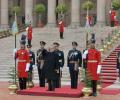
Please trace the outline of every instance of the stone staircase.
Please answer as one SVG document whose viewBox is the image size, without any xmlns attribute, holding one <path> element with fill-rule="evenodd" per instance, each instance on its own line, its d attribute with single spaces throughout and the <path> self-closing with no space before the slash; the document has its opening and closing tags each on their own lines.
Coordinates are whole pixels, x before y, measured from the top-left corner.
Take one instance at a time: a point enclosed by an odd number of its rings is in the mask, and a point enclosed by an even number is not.
<svg viewBox="0 0 120 100">
<path fill-rule="evenodd" d="M 120 52 L 120 44 L 117 48 L 116 47 L 114 51 L 113 49 L 113 53 L 112 51 L 109 56 L 102 62 L 102 72 L 101 76 L 103 84 L 104 83 L 114 83 L 116 81 L 118 74 L 116 68 L 117 67 L 116 64 L 117 64 L 116 57 L 117 53 Z"/>
<path fill-rule="evenodd" d="M 71 42 L 73 41 L 77 41 L 79 45 L 78 49 L 82 51 L 85 47 L 86 31 L 84 28 L 74 29 L 65 29 L 64 38 L 63 40 L 59 39 L 59 33 L 57 28 L 47 28 L 37 29 L 37 28 L 33 30 L 33 39 L 32 44 L 33 46 L 33 50 L 36 54 L 37 49 L 39 49 L 39 41 L 43 40 L 47 42 L 46 48 L 48 48 L 50 44 L 51 44 L 56 41 L 60 43 L 61 45 L 61 49 L 64 51 L 65 55 L 65 63 L 68 51 L 71 49 Z M 9 67 L 14 66 L 13 52 L 14 46 L 14 36 L 11 36 L 6 38 L 0 39 L 0 81 L 9 81 L 8 75 Z M 103 31 L 101 31 L 101 29 L 95 30 L 96 34 L 97 44 L 99 46 L 101 39 L 101 38 L 105 38 L 108 35 L 106 31 L 108 30 L 108 34 L 109 32 L 109 28 L 107 29 L 103 29 Z M 66 62 L 63 70 L 63 73 L 62 84 L 70 84 L 69 71 L 67 67 L 66 68 Z M 38 82 L 38 80 L 37 67 L 34 71 L 34 80 L 37 84 Z M 17 35 L 17 48 L 19 48 L 19 41 L 22 33 L 23 34 L 25 34 L 25 32 L 22 32 L 21 34 Z M 109 59 L 108 57 L 107 59 Z M 112 59 L 114 59 L 113 57 Z"/>
</svg>

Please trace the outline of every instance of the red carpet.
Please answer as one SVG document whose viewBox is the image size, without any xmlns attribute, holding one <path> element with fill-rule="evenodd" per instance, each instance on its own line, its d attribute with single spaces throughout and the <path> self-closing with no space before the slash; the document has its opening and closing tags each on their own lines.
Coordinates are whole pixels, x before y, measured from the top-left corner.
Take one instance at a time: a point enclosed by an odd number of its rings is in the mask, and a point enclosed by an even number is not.
<svg viewBox="0 0 120 100">
<path fill-rule="evenodd" d="M 113 95 L 120 94 L 120 90 L 114 89 L 110 90 L 112 89 L 106 89 L 105 87 L 109 86 L 114 83 L 118 75 L 117 76 L 116 67 L 116 55 L 119 50 L 120 52 L 120 46 L 119 46 L 105 59 L 102 63 L 102 72 L 101 76 L 102 88 L 103 88 L 101 92 L 102 94 L 106 94 Z M 45 88 L 41 88 L 37 86 L 36 86 L 33 88 L 21 91 L 18 91 L 17 94 L 26 95 L 44 96 L 51 96 L 66 97 L 78 97 L 82 96 L 82 91 L 81 91 L 83 87 L 83 86 L 81 83 L 78 88 L 79 89 L 70 89 L 70 86 L 64 86 L 61 88 L 57 89 L 53 92 L 47 91 L 47 87 Z"/>
<path fill-rule="evenodd" d="M 103 89 L 101 92 L 101 94 L 112 95 L 116 95 L 120 94 L 120 89 Z"/>
<path fill-rule="evenodd" d="M 116 55 L 120 50 L 120 46 L 118 46 L 114 51 L 110 53 L 110 55 L 106 58 L 105 59 L 102 63 L 102 68 L 101 79 L 102 83 L 111 83 L 111 84 L 115 82 L 118 75 L 117 71 L 116 70 L 116 63 L 117 65 L 116 59 Z"/>
<path fill-rule="evenodd" d="M 78 89 L 71 89 L 70 86 L 65 86 L 61 88 L 57 89 L 53 92 L 47 91 L 47 86 L 46 88 L 42 88 L 38 86 L 36 86 L 33 88 L 25 90 L 19 91 L 18 90 L 17 94 L 26 95 L 42 96 L 51 96 L 66 97 L 76 97 L 76 98 L 81 96 L 82 95 L 82 91 L 81 91 L 83 87 L 82 83 L 81 85 L 78 86 Z"/>
</svg>

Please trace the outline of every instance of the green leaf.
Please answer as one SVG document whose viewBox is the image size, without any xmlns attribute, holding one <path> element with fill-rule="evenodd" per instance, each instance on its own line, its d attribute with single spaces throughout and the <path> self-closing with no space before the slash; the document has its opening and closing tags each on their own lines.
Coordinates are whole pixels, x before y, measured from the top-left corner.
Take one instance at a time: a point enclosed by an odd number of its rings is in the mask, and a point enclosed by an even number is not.
<svg viewBox="0 0 120 100">
<path fill-rule="evenodd" d="M 13 6 L 11 9 L 11 13 L 14 15 L 16 12 L 16 15 L 20 15 L 21 9 L 19 6 Z"/>
<path fill-rule="evenodd" d="M 39 14 L 43 13 L 43 11 L 44 13 L 46 9 L 44 4 L 37 4 L 34 9 L 35 12 Z"/>
<path fill-rule="evenodd" d="M 66 5 L 63 3 L 59 4 L 56 8 L 56 13 L 63 14 L 65 14 L 66 13 L 68 9 Z"/>
<path fill-rule="evenodd" d="M 90 10 L 95 7 L 94 3 L 88 0 L 86 1 L 82 4 L 82 8 L 85 10 Z"/>
<path fill-rule="evenodd" d="M 120 0 L 112 0 L 112 8 L 115 10 L 119 10 L 120 8 Z"/>
</svg>

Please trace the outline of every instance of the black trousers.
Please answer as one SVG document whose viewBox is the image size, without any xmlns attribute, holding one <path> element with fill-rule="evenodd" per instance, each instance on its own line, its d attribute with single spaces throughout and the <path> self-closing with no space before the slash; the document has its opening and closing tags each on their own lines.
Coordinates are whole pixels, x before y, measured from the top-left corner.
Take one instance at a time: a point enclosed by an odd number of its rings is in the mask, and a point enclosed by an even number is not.
<svg viewBox="0 0 120 100">
<path fill-rule="evenodd" d="M 78 72 L 80 71 L 70 70 L 70 74 L 71 82 L 71 88 L 73 89 L 77 89 L 78 81 Z"/>
<path fill-rule="evenodd" d="M 97 91 L 97 81 L 95 80 L 93 80 L 91 81 L 92 85 L 91 83 L 93 92 L 94 93 L 98 92 Z"/>
<path fill-rule="evenodd" d="M 111 27 L 114 27 L 115 25 L 115 21 L 111 21 Z"/>
<path fill-rule="evenodd" d="M 60 88 L 61 86 L 61 74 L 58 74 L 58 76 L 55 82 L 55 84 L 56 88 Z M 62 73 L 61 71 L 60 73 Z"/>
<path fill-rule="evenodd" d="M 31 67 L 28 72 L 28 82 L 32 82 L 33 74 L 32 70 L 33 72 L 33 69 Z"/>
<path fill-rule="evenodd" d="M 63 39 L 63 32 L 60 32 L 60 38 Z"/>
<path fill-rule="evenodd" d="M 28 45 L 31 46 L 31 40 L 28 39 Z"/>
<path fill-rule="evenodd" d="M 55 83 L 56 85 L 55 80 L 48 80 L 48 91 L 54 91 L 56 86 L 55 87 Z"/>
<path fill-rule="evenodd" d="M 45 75 L 42 69 L 38 68 L 39 81 L 39 86 L 41 87 L 45 87 Z"/>
<path fill-rule="evenodd" d="M 20 90 L 26 89 L 27 78 L 19 78 L 19 84 Z"/>
</svg>

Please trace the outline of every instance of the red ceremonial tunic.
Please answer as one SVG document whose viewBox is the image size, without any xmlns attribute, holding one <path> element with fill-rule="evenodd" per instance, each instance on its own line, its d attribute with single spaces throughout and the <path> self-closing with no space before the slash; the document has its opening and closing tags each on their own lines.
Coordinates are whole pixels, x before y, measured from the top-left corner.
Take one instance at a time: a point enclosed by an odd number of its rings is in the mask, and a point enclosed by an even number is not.
<svg viewBox="0 0 120 100">
<path fill-rule="evenodd" d="M 61 21 L 59 23 L 59 32 L 64 32 L 64 23 L 65 22 Z"/>
<path fill-rule="evenodd" d="M 18 63 L 17 65 L 18 75 L 19 78 L 27 78 L 28 77 L 28 73 L 24 70 L 26 70 L 26 64 L 30 62 L 29 56 L 29 52 L 28 54 L 27 50 L 25 50 L 19 49 L 16 54 L 16 58 Z"/>
<path fill-rule="evenodd" d="M 111 21 L 115 21 L 116 12 L 113 10 L 111 10 L 110 13 L 110 19 Z"/>
<path fill-rule="evenodd" d="M 101 56 L 100 52 L 95 49 L 90 49 L 88 50 L 87 61 L 88 59 L 87 64 L 87 72 L 91 74 L 90 75 L 93 81 L 94 80 L 98 80 L 99 79 L 99 75 L 97 74 L 97 70 L 98 66 L 101 62 Z"/>
<path fill-rule="evenodd" d="M 28 29 L 27 38 L 28 40 L 32 40 L 32 29 L 31 25 Z"/>
</svg>

